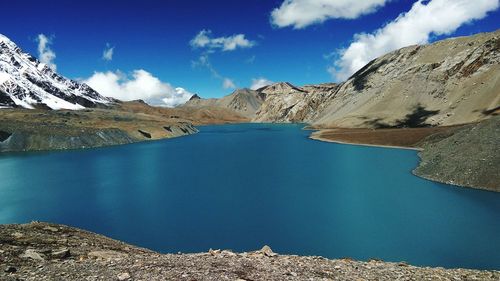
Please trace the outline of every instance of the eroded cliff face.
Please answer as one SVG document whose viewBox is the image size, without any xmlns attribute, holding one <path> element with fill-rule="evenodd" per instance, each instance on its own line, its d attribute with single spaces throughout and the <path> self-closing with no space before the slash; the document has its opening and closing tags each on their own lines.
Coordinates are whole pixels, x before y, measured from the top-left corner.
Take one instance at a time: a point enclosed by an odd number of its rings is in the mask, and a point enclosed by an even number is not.
<svg viewBox="0 0 500 281">
<path fill-rule="evenodd" d="M 252 120 L 255 122 L 276 122 L 280 123 L 297 122 L 313 122 L 325 108 L 329 100 L 333 99 L 334 95 L 338 89 L 338 85 L 333 83 L 314 85 L 308 85 L 301 87 L 297 87 L 287 83 L 281 82 L 257 90 L 265 97 L 265 101 L 256 113 L 256 117 Z"/>
<path fill-rule="evenodd" d="M 254 118 L 255 122 L 308 122 L 317 127 L 366 127 L 370 128 L 440 126 L 467 123 L 485 119 L 497 111 L 500 105 L 500 31 L 444 40 L 428 45 L 407 47 L 390 53 L 372 61 L 342 84 L 325 84 L 300 87 L 290 86 L 258 89 L 266 94 L 266 99 Z"/>
</svg>

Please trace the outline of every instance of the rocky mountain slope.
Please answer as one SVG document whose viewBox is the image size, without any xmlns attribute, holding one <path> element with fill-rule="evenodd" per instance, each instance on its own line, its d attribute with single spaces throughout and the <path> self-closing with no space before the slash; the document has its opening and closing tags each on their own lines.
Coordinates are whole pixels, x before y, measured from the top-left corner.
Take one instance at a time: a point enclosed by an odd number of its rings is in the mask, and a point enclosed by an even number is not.
<svg viewBox="0 0 500 281">
<path fill-rule="evenodd" d="M 79 110 L 50 110 L 13 108 L 0 110 L 0 152 L 67 149 L 87 148 L 123 144 L 182 136 L 192 134 L 198 131 L 194 126 L 195 125 L 248 122 L 249 120 L 230 110 L 221 108 L 174 108 L 152 107 L 141 101 L 123 102 L 118 101 L 105 108 L 90 108 Z"/>
<path fill-rule="evenodd" d="M 231 110 L 247 118 L 252 118 L 255 116 L 255 112 L 259 109 L 263 102 L 264 98 L 259 92 L 248 89 L 239 89 L 234 92 L 226 96 L 219 99 L 215 98 L 207 99 L 203 99 L 196 96 L 188 101 L 183 107 L 192 108 L 210 108 L 222 108 L 226 109 Z"/>
<path fill-rule="evenodd" d="M 278 255 L 265 245 L 260 251 L 244 253 L 236 253 L 226 250 L 211 250 L 205 253 L 191 254 L 162 254 L 136 247 L 89 232 L 61 225 L 34 222 L 29 224 L 17 225 L 0 225 L 0 263 L 2 267 L 0 274 L 1 280 L 169 280 L 382 280 L 500 280 L 500 271 L 458 269 L 449 269 L 411 266 L 403 262 L 395 263 L 373 260 L 366 262 L 355 261 L 348 258 L 336 260 L 329 260 L 321 257 Z"/>
<path fill-rule="evenodd" d="M 198 131 L 192 124 L 207 124 L 248 121 L 248 119 L 229 109 L 196 107 L 189 110 L 177 108 L 157 108 L 140 101 L 130 102 L 123 102 L 102 96 L 87 85 L 64 78 L 46 65 L 30 55 L 24 52 L 5 36 L 0 35 L 0 152 L 86 148 L 122 144 L 188 135 Z M 230 101 L 234 108 L 243 102 L 247 93 L 243 92 Z"/>
<path fill-rule="evenodd" d="M 87 85 L 65 78 L 58 74 L 46 65 L 27 53 L 25 53 L 10 40 L 6 37 L 0 34 L 0 108 L 14 108 L 19 107 L 23 108 L 60 109 L 82 109 L 88 107 L 94 107 L 105 106 L 114 101 L 112 99 L 102 96 Z"/>
<path fill-rule="evenodd" d="M 257 113 L 254 122 L 308 122 L 317 127 L 365 127 L 372 128 L 437 126 L 461 124 L 482 120 L 499 111 L 500 103 L 500 30 L 490 33 L 479 34 L 472 36 L 448 39 L 428 45 L 406 47 L 387 54 L 372 61 L 344 82 L 338 85 L 334 84 L 296 87 L 289 84 L 285 87 L 272 85 L 258 91 L 268 92 L 265 101 Z"/>
<path fill-rule="evenodd" d="M 500 155 L 498 151 L 500 147 L 500 116 L 496 116 L 489 119 L 478 123 L 467 125 L 457 129 L 431 135 L 423 140 L 417 145 L 423 149 L 419 154 L 421 159 L 418 167 L 414 170 L 414 174 L 432 180 L 455 185 L 466 186 L 500 192 Z"/>
<path fill-rule="evenodd" d="M 257 90 L 261 95 L 265 96 L 265 101 L 256 113 L 256 117 L 252 121 L 259 122 L 310 122 L 322 112 L 327 104 L 327 101 L 331 100 L 336 92 L 338 85 L 334 83 L 329 83 L 314 85 L 307 85 L 302 87 L 298 87 L 286 82 L 280 82 L 262 88 Z"/>
<path fill-rule="evenodd" d="M 0 113 L 0 152 L 72 149 L 88 148 L 115 145 L 182 136 L 192 134 L 198 131 L 189 120 L 156 114 L 138 113 L 127 112 L 122 110 L 100 109 L 85 109 L 76 111 L 64 110 L 2 109 Z"/>
</svg>

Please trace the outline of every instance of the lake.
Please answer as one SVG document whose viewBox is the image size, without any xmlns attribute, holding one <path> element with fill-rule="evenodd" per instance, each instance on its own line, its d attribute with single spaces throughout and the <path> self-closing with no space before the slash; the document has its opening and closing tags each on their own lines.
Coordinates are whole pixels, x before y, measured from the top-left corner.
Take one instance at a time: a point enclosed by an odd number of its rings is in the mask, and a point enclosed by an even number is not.
<svg viewBox="0 0 500 281">
<path fill-rule="evenodd" d="M 268 245 L 276 252 L 285 254 L 318 255 L 330 258 L 348 257 L 364 260 L 375 258 L 391 261 L 404 261 L 417 265 L 487 269 L 500 269 L 500 194 L 439 184 L 413 176 L 410 171 L 419 163 L 416 151 L 326 143 L 308 139 L 309 131 L 301 130 L 301 125 L 242 124 L 200 127 L 200 133 L 180 138 L 112 147 L 74 151 L 7 154 L 0 156 L 0 223 L 23 223 L 35 220 L 71 225 L 161 252 L 202 252 L 211 249 L 231 249 L 235 251 L 252 251 Z"/>
</svg>

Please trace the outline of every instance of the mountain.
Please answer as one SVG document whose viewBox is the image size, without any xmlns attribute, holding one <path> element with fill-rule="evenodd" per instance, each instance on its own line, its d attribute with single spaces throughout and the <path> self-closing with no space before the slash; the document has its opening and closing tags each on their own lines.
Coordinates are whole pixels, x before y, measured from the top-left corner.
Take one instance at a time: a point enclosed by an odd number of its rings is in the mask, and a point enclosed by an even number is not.
<svg viewBox="0 0 500 281">
<path fill-rule="evenodd" d="M 267 93 L 265 101 L 257 112 L 253 120 L 257 122 L 306 122 L 318 127 L 366 127 L 371 128 L 439 126 L 468 123 L 486 119 L 500 109 L 500 30 L 494 32 L 479 34 L 473 36 L 448 39 L 431 44 L 411 46 L 391 52 L 372 61 L 341 84 L 327 84 L 296 87 L 287 83 L 274 84 L 258 90 Z"/>
<path fill-rule="evenodd" d="M 265 98 L 260 94 L 260 92 L 248 89 L 239 89 L 228 95 L 219 99 L 214 98 L 208 99 L 202 99 L 197 96 L 191 99 L 183 105 L 183 107 L 192 108 L 214 107 L 218 108 L 222 108 L 231 110 L 245 117 L 249 118 L 253 118 L 258 109 L 260 108 Z"/>
<path fill-rule="evenodd" d="M 302 87 L 298 87 L 286 82 L 280 82 L 261 88 L 257 90 L 261 95 L 265 96 L 265 101 L 256 113 L 256 115 L 253 121 L 258 122 L 307 122 L 314 119 L 317 115 L 317 113 L 322 112 L 325 104 L 324 102 L 332 97 L 338 85 L 334 83 L 330 83 L 315 85 L 307 85 Z"/>
<path fill-rule="evenodd" d="M 6 37 L 0 34 L 0 108 L 15 108 L 19 107 L 33 109 L 33 108 L 52 109 L 82 109 L 88 107 L 100 107 L 108 105 L 113 102 L 113 99 L 102 96 L 97 92 L 85 84 L 68 79 L 58 74 L 46 65 L 27 53 L 25 53 L 10 40 Z"/>
</svg>

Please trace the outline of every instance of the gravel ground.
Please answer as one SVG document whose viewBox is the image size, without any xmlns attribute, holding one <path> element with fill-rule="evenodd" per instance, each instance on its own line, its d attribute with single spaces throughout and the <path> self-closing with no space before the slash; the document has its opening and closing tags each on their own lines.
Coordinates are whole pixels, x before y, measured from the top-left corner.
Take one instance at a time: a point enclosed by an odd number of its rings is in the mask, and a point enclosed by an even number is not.
<svg viewBox="0 0 500 281">
<path fill-rule="evenodd" d="M 391 263 L 373 260 L 368 262 L 361 262 L 348 259 L 330 260 L 320 257 L 276 255 L 267 245 L 258 251 L 245 253 L 235 253 L 224 250 L 212 250 L 207 253 L 189 254 L 162 254 L 136 247 L 89 232 L 65 226 L 38 222 L 28 224 L 0 226 L 0 280 L 358 280 L 500 280 L 500 272 L 462 269 L 452 269 L 421 267 L 412 266 L 405 263 Z"/>
</svg>

